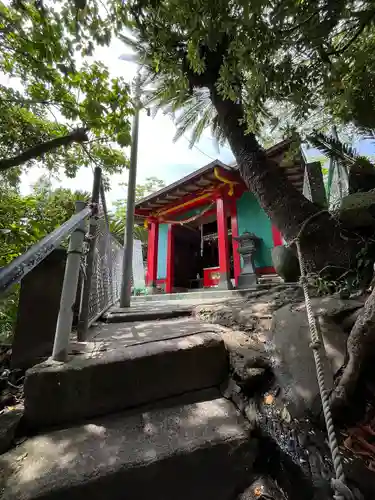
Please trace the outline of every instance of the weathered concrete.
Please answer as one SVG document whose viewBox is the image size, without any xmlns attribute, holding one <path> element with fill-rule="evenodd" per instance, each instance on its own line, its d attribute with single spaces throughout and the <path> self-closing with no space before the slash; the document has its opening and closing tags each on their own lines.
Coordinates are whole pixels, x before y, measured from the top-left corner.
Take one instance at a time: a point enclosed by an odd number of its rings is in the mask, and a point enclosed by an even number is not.
<svg viewBox="0 0 375 500">
<path fill-rule="evenodd" d="M 93 349 L 106 350 L 110 348 L 116 350 L 134 345 L 165 340 L 172 338 L 185 337 L 189 335 L 206 332 L 219 332 L 220 327 L 191 318 L 178 318 L 154 321 L 153 320 L 138 322 L 110 323 L 99 323 L 89 331 L 90 337 L 88 342 L 80 343 L 72 343 L 72 350 L 81 351 L 80 346 L 82 346 L 86 352 L 92 352 Z"/>
<path fill-rule="evenodd" d="M 57 424 L 110 413 L 186 392 L 219 385 L 225 378 L 228 372 L 227 354 L 223 340 L 213 333 L 204 333 L 126 347 L 117 344 L 109 345 L 108 350 L 96 349 L 73 356 L 66 364 L 48 361 L 34 367 L 26 373 L 24 389 L 25 397 L 25 419 L 30 426 L 38 427 L 50 424 Z"/>
<path fill-rule="evenodd" d="M 272 256 L 272 262 L 274 267 L 276 271 L 285 281 L 290 282 L 294 282 L 298 281 L 300 275 L 300 271 L 299 262 L 297 257 L 293 250 L 289 247 L 285 247 L 282 245 L 273 248 L 271 252 Z"/>
<path fill-rule="evenodd" d="M 14 338 L 12 346 L 12 368 L 27 368 L 51 355 L 60 303 L 60 299 L 65 267 L 66 249 L 57 249 L 27 275 L 22 279 L 20 297 Z"/>
<path fill-rule="evenodd" d="M 320 398 L 313 352 L 310 346 L 311 338 L 304 304 L 296 306 L 284 306 L 273 314 L 272 339 L 275 350 L 271 357 L 273 361 L 272 369 L 278 383 L 282 388 L 282 395 L 287 402 L 289 412 L 293 417 L 298 418 L 313 412 L 320 411 Z M 345 360 L 347 334 L 329 318 L 318 313 L 317 320 L 319 324 L 326 353 L 322 358 L 327 388 L 330 391 L 333 387 L 333 377 L 344 364 Z M 321 307 L 315 307 L 316 310 L 321 311 Z"/>
<path fill-rule="evenodd" d="M 183 305 L 159 304 L 155 305 L 151 303 L 137 305 L 133 305 L 129 308 L 120 308 L 112 309 L 103 315 L 102 319 L 108 323 L 118 323 L 157 320 L 175 318 L 183 316 L 190 316 L 193 308 L 193 306 L 189 304 Z"/>
<path fill-rule="evenodd" d="M 230 290 L 221 290 L 217 288 L 211 288 L 196 290 L 192 290 L 188 292 L 181 293 L 163 294 L 140 296 L 136 296 L 132 297 L 132 304 L 136 304 L 143 301 L 161 302 L 170 301 L 180 301 L 182 300 L 195 301 L 195 300 L 209 303 L 212 303 L 217 300 L 225 300 L 236 297 L 243 297 L 256 291 L 262 290 L 266 291 L 276 285 L 270 283 L 265 284 L 258 284 L 251 288 L 240 290 L 236 289 Z"/>
<path fill-rule="evenodd" d="M 272 498 L 272 500 L 285 500 L 285 496 L 280 489 L 276 484 L 270 477 L 266 476 L 261 476 L 254 481 L 240 496 L 237 500 L 257 500 L 260 498 Z"/>
<path fill-rule="evenodd" d="M 1 454 L 8 450 L 11 446 L 14 440 L 16 433 L 18 427 L 20 422 L 23 415 L 23 405 L 17 405 L 11 408 L 6 408 L 0 415 L 0 454 Z"/>
<path fill-rule="evenodd" d="M 375 190 L 353 193 L 342 198 L 339 213 L 340 220 L 348 227 L 354 228 L 367 227 L 374 227 L 375 223 Z"/>
<path fill-rule="evenodd" d="M 0 458 L 0 495 L 3 500 L 31 500 L 35 499 L 54 500 L 66 499 L 73 500 L 102 500 L 107 497 L 113 500 L 192 500 L 231 500 L 248 485 L 256 448 L 256 440 L 251 437 L 251 430 L 246 420 L 240 416 L 233 405 L 225 399 L 216 400 L 168 409 L 156 410 L 128 417 L 121 415 L 93 420 L 81 426 L 34 437 Z"/>
</svg>

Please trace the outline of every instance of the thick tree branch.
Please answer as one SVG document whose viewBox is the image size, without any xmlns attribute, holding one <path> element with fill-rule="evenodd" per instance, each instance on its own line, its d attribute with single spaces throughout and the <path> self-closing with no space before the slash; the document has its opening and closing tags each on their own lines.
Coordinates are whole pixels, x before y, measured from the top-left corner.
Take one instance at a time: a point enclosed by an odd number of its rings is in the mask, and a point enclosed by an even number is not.
<svg viewBox="0 0 375 500">
<path fill-rule="evenodd" d="M 375 11 L 374 11 L 362 22 L 357 31 L 347 42 L 343 47 L 327 53 L 326 55 L 329 56 L 335 55 L 334 56 L 340 55 L 346 51 L 357 39 L 363 32 L 367 26 L 371 23 L 375 16 Z"/>
<path fill-rule="evenodd" d="M 289 28 L 282 30 L 279 31 L 280 34 L 284 34 L 287 33 L 289 34 L 297 30 L 303 26 L 304 25 L 308 23 L 323 10 L 320 7 L 318 10 L 314 12 L 309 16 L 305 19 L 299 23 Z"/>
<path fill-rule="evenodd" d="M 67 135 L 36 145 L 14 157 L 0 160 L 0 171 L 3 171 L 13 167 L 18 166 L 28 161 L 42 156 L 62 146 L 68 146 L 74 143 L 82 143 L 88 141 L 87 129 L 83 128 L 78 128 Z"/>
</svg>

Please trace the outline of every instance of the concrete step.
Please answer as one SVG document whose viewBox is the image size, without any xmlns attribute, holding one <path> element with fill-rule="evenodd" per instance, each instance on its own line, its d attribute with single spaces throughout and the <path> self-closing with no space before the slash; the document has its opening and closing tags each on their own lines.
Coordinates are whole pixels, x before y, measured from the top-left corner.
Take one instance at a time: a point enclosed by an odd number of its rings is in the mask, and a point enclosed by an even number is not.
<svg viewBox="0 0 375 500">
<path fill-rule="evenodd" d="M 143 321 L 178 318 L 179 317 L 190 316 L 194 307 L 194 304 L 181 304 L 175 305 L 170 303 L 161 303 L 159 302 L 155 304 L 151 302 L 145 303 L 138 302 L 138 303 L 133 304 L 128 308 L 112 308 L 104 314 L 101 319 L 108 323 L 117 323 Z"/>
<path fill-rule="evenodd" d="M 282 278 L 277 274 L 270 274 L 266 275 L 261 275 L 258 279 L 259 284 L 261 284 L 266 285 L 264 284 L 274 285 L 283 284 L 284 282 Z"/>
<path fill-rule="evenodd" d="M 244 289 L 223 290 L 215 288 L 209 288 L 196 290 L 192 290 L 188 292 L 165 294 L 167 293 L 141 296 L 135 296 L 131 298 L 131 306 L 137 306 L 139 302 L 154 302 L 177 301 L 191 301 L 191 303 L 196 300 L 204 302 L 213 299 L 224 300 L 233 298 L 246 296 L 248 294 L 260 290 L 266 290 L 272 287 L 272 284 L 257 284 L 252 287 Z"/>
<path fill-rule="evenodd" d="M 78 420 L 119 411 L 129 408 L 192 391 L 219 385 L 228 376 L 228 360 L 224 342 L 217 333 L 206 331 L 194 334 L 187 329 L 189 335 L 182 337 L 181 324 L 177 323 L 176 337 L 163 340 L 128 346 L 119 341 L 107 343 L 89 343 L 89 349 L 71 357 L 67 363 L 60 363 L 49 360 L 32 368 L 26 372 L 24 388 L 25 402 L 25 420 L 31 428 L 40 428 L 46 425 L 60 425 L 65 422 L 74 422 Z M 173 328 L 168 334 L 173 337 Z"/>
<path fill-rule="evenodd" d="M 252 438 L 250 426 L 230 402 L 223 398 L 176 407 L 153 410 L 135 415 L 119 414 L 114 416 L 98 418 L 80 426 L 36 436 L 0 457 L 0 495 L 3 500 L 87 500 L 102 500 L 106 498 L 113 500 L 210 500 L 232 500 L 249 485 L 251 470 L 256 450 L 256 440 Z"/>
</svg>

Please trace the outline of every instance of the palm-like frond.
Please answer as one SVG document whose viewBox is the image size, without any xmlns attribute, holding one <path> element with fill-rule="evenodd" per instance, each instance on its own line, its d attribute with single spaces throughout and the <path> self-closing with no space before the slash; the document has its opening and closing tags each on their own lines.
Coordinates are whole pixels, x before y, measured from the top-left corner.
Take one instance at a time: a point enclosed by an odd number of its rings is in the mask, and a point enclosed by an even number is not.
<svg viewBox="0 0 375 500">
<path fill-rule="evenodd" d="M 116 238 L 119 243 L 123 244 L 124 240 L 125 220 L 121 220 L 117 218 L 112 214 L 109 214 L 109 228 L 112 235 Z M 133 233 L 134 239 L 138 239 L 143 243 L 147 242 L 147 236 L 148 238 L 147 230 L 143 227 L 134 225 L 133 229 Z"/>
<path fill-rule="evenodd" d="M 199 140 L 206 129 L 211 127 L 211 132 L 219 145 L 223 145 L 225 141 L 225 136 L 220 126 L 216 111 L 211 101 L 208 89 L 196 88 L 192 90 L 188 88 L 187 82 L 183 74 L 159 74 L 155 68 L 155 64 L 148 56 L 148 46 L 147 41 L 142 41 L 139 37 L 136 41 L 132 37 L 121 36 L 122 41 L 138 54 L 140 63 L 142 67 L 141 73 L 142 99 L 142 106 L 152 110 L 152 116 L 156 115 L 158 111 L 171 116 L 176 126 L 176 133 L 173 139 L 174 142 L 183 137 L 189 140 L 190 149 Z M 146 86 L 152 83 L 153 90 L 148 90 Z M 189 133 L 189 137 L 184 136 Z"/>
<path fill-rule="evenodd" d="M 363 138 L 368 140 L 375 141 L 375 130 L 367 127 L 360 127 L 358 128 L 359 132 Z"/>
<path fill-rule="evenodd" d="M 174 143 L 182 137 L 188 138 L 190 148 L 199 141 L 204 131 L 209 128 L 216 141 L 222 146 L 225 142 L 225 136 L 219 122 L 216 111 L 211 101 L 208 89 L 197 88 L 190 92 L 186 88 L 176 89 L 171 88 L 171 82 L 163 81 L 159 81 L 157 87 L 153 92 L 149 92 L 146 101 L 146 106 L 154 106 L 153 111 L 154 116 L 159 111 L 171 116 L 176 126 L 176 133 L 173 139 Z M 185 136 L 189 133 L 189 137 Z"/>
<path fill-rule="evenodd" d="M 326 156 L 331 159 L 335 160 L 347 167 L 353 166 L 360 158 L 362 162 L 364 161 L 371 165 L 371 162 L 359 155 L 355 149 L 350 146 L 331 136 L 326 135 L 320 132 L 316 132 L 315 134 L 308 137 L 309 142 Z"/>
</svg>

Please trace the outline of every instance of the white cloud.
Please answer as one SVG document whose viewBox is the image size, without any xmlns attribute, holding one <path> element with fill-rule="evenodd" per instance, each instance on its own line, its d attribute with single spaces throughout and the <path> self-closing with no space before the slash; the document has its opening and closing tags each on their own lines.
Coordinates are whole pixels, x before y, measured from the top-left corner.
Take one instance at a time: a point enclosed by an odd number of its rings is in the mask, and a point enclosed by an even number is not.
<svg viewBox="0 0 375 500">
<path fill-rule="evenodd" d="M 168 184 L 207 164 L 213 159 L 218 158 L 227 163 L 233 160 L 233 156 L 229 148 L 221 148 L 219 154 L 213 140 L 206 133 L 196 147 L 189 149 L 189 141 L 182 137 L 176 144 L 172 140 L 175 133 L 175 127 L 170 117 L 159 113 L 154 119 L 147 116 L 145 112 L 141 112 L 139 134 L 137 180 L 140 184 L 146 178 L 152 176 L 160 178 Z M 112 76 L 122 76 L 130 83 L 135 76 L 137 68 L 136 64 L 120 60 L 120 56 L 128 51 L 122 42 L 118 40 L 114 40 L 110 47 L 101 47 L 95 52 L 96 59 L 104 62 L 108 67 Z M 60 175 L 60 181 L 53 181 L 53 185 L 76 189 L 90 191 L 92 182 L 92 173 L 90 169 L 81 168 L 75 179 L 68 179 L 64 175 Z M 107 195 L 109 207 L 116 200 L 125 196 L 125 190 L 119 184 L 127 181 L 128 173 L 125 171 L 121 174 L 111 176 L 111 191 Z M 44 173 L 42 169 L 34 168 L 22 177 L 21 191 L 25 193 L 30 191 L 30 186 Z"/>
</svg>

